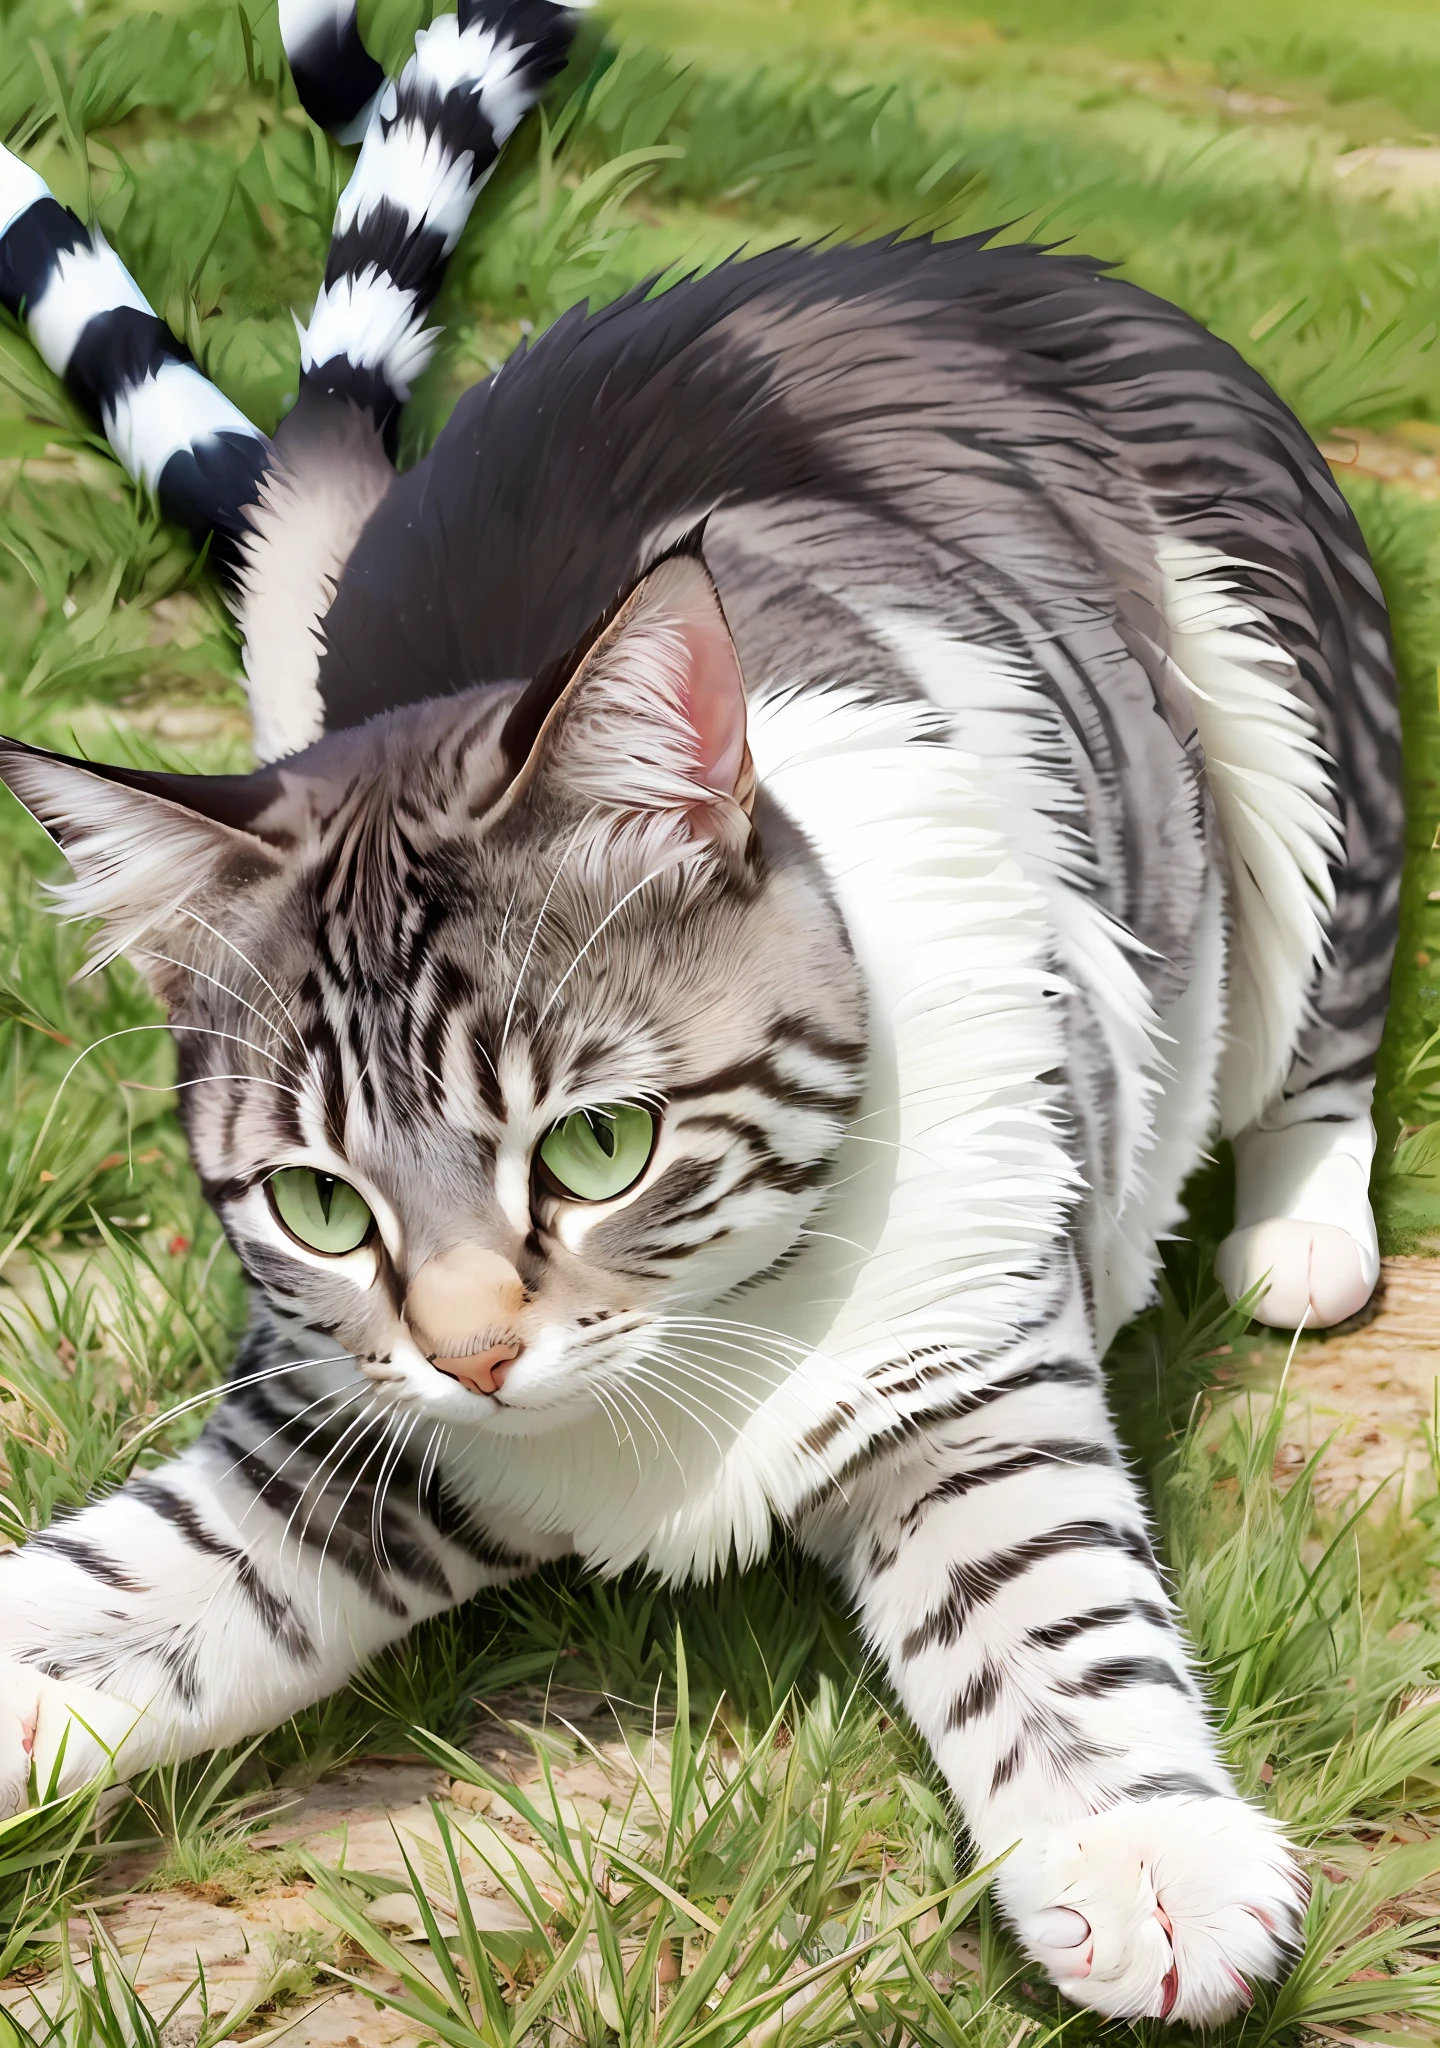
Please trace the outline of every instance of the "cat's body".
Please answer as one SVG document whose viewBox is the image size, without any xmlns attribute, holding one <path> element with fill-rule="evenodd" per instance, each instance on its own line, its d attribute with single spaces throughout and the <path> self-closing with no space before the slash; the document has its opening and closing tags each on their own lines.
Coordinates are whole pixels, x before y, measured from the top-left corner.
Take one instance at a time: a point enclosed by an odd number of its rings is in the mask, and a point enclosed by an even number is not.
<svg viewBox="0 0 1440 2048">
<path fill-rule="evenodd" d="M 1149 1293 L 1183 1183 L 1220 1127 L 1238 1140 L 1240 1227 L 1225 1251 L 1232 1293 L 1268 1278 L 1272 1320 L 1335 1320 L 1374 1284 L 1369 1102 L 1393 941 L 1399 867 L 1398 749 L 1384 609 L 1355 527 L 1316 450 L 1256 376 L 1182 315 L 1070 258 L 912 243 L 766 257 L 560 325 L 463 402 L 430 458 L 395 480 L 342 408 L 304 405 L 256 519 L 242 602 L 259 744 L 279 765 L 227 784 L 80 769 L 13 748 L 0 765 L 76 866 L 74 901 L 145 958 L 171 1005 L 195 1162 L 258 1291 L 234 1386 L 194 1449 L 0 1563 L 0 1699 L 50 1754 L 74 1699 L 127 1765 L 260 1729 L 328 1689 L 421 1617 L 558 1555 L 688 1577 L 761 1555 L 777 1521 L 835 1566 L 986 1855 L 1011 1849 L 999 1888 L 1025 1942 L 1069 1991 L 1106 2011 L 1213 2018 L 1281 1962 L 1303 1893 L 1277 1833 L 1229 1787 L 1106 1410 L 1099 1356 Z M 651 1132 L 618 1194 L 577 1199 L 544 1148 L 594 1104 Z M 360 1190 L 371 1235 L 341 1253 L 306 1249 L 265 1187 L 277 1168 Z"/>
</svg>

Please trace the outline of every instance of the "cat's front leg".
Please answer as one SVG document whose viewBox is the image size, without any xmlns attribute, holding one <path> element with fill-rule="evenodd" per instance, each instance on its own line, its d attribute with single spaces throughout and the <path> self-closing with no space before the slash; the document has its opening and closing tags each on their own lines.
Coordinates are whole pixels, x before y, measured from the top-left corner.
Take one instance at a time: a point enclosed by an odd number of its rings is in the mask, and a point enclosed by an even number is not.
<svg viewBox="0 0 1440 2048">
<path fill-rule="evenodd" d="M 13 1812 L 26 1805 L 32 1764 L 37 1792 L 73 1790 L 112 1765 L 122 1775 L 250 1733 L 343 1683 L 367 1648 L 379 1648 L 379 1633 L 358 1602 L 342 1613 L 335 1600 L 334 1571 L 295 1547 L 282 1560 L 263 1504 L 241 1498 L 221 1480 L 218 1460 L 200 1446 L 172 1465 L 145 1476 L 31 1539 L 23 1549 L 0 1558 L 0 1811 Z"/>
<path fill-rule="evenodd" d="M 984 1386 L 930 1384 L 930 1418 L 905 1448 L 850 1471 L 805 1532 L 847 1574 L 870 1639 L 885 1653 L 894 1686 L 955 1791 L 981 1858 L 1003 1856 L 996 1891 L 1024 1946 L 1069 1996 L 1106 2014 L 1213 2021 L 1249 2003 L 1248 1979 L 1281 1975 L 1297 1943 L 1307 1886 L 1275 1823 L 1237 1796 L 1221 1760 L 1148 1538 L 1140 1497 L 1119 1456 L 1097 1367 L 1075 1316 L 1067 1333 L 1054 1327 L 1004 1361 Z"/>
<path fill-rule="evenodd" d="M 0 1815 L 27 1804 L 32 1766 L 41 1797 L 56 1775 L 65 1792 L 112 1768 L 121 1775 L 264 1731 L 345 1683 L 365 1661 L 420 1621 L 527 1567 L 478 1525 L 448 1492 L 442 1475 L 404 1455 L 405 1419 L 392 1432 L 366 1431 L 329 1392 L 293 1378 L 233 1392 L 201 1440 L 178 1460 L 134 1480 L 0 1559 Z"/>
</svg>

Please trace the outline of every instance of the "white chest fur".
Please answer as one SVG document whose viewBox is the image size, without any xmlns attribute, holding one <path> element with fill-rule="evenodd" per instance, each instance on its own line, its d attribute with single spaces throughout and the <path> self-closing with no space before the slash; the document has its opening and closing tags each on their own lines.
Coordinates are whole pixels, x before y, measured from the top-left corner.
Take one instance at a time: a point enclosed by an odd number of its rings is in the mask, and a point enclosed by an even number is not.
<svg viewBox="0 0 1440 2048">
<path fill-rule="evenodd" d="M 845 1461 L 895 1407 L 885 1388 L 923 1348 L 942 1345 L 983 1377 L 983 1362 L 1011 1332 L 1074 1188 L 1051 1082 L 1065 1056 L 1044 898 L 1013 857 L 984 762 L 945 743 L 933 713 L 917 704 L 866 705 L 846 696 L 774 691 L 752 705 L 751 745 L 760 778 L 810 838 L 830 876 L 870 988 L 872 1053 L 865 1101 L 841 1152 L 834 1192 L 785 1272 L 715 1305 L 725 1344 L 697 1349 L 698 1376 L 646 1394 L 650 1418 L 624 1434 L 598 1411 L 532 1439 L 455 1441 L 445 1463 L 493 1519 L 572 1546 L 593 1566 L 612 1570 L 642 1559 L 668 1577 L 708 1574 L 733 1555 L 752 1560 L 800 1498 Z M 734 1357 L 734 1389 L 716 1388 L 717 1357 Z"/>
</svg>

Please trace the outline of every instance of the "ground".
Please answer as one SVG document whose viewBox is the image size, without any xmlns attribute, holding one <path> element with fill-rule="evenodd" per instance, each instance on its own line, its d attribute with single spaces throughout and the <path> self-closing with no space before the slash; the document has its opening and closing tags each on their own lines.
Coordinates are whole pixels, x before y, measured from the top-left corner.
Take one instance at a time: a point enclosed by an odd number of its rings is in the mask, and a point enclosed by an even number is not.
<svg viewBox="0 0 1440 2048">
<path fill-rule="evenodd" d="M 646 274 L 776 242 L 917 226 L 1071 241 L 1190 308 L 1259 366 L 1318 438 L 1362 520 L 1391 602 L 1401 660 L 1410 833 L 1403 930 L 1379 1105 L 1384 1294 L 1364 1326 L 1290 1347 L 1227 1312 L 1207 1276 L 1228 1197 L 1223 1157 L 1193 1190 L 1195 1244 L 1175 1247 L 1162 1303 L 1116 1343 L 1115 1393 L 1240 1778 L 1304 1843 L 1316 1881 L 1303 1963 L 1221 2041 L 1433 2040 L 1440 2031 L 1440 1441 L 1440 703 L 1440 349 L 1440 17 L 1431 0 L 1362 9 L 1338 0 L 1148 0 L 827 0 L 610 0 L 486 194 L 445 289 L 445 343 L 405 422 L 404 459 L 424 448 L 459 391 L 577 298 L 605 299 Z M 347 1693 L 250 1749 L 0 1827 L 0 2038 L 190 2048 L 229 2037 L 311 2043 L 962 2043 L 1004 2048 L 1108 2034 L 1026 1976 L 963 1861 L 925 1758 L 890 1713 L 829 1587 L 785 1554 L 764 1571 L 685 1597 L 556 1574 L 434 1626 Z M 41 907 L 52 855 L 11 806 L 0 815 L 0 1541 L 19 1541 L 59 1509 L 179 1443 L 231 1355 L 242 1310 L 238 1273 L 194 1187 L 174 1119 L 169 1054 L 151 1002 L 125 967 L 76 982 L 83 944 Z M 109 0 L 14 0 L 0 15 L 0 126 L 68 202 L 91 211 L 214 378 L 267 427 L 295 391 L 293 308 L 309 309 L 346 160 L 298 112 L 264 0 L 173 0 L 146 16 Z M 245 763 L 247 732 L 230 624 L 182 539 L 156 522 L 15 330 L 0 331 L 0 730 L 136 762 L 215 770 Z M 375 0 L 361 19 L 393 66 L 420 18 L 419 0 Z"/>
</svg>

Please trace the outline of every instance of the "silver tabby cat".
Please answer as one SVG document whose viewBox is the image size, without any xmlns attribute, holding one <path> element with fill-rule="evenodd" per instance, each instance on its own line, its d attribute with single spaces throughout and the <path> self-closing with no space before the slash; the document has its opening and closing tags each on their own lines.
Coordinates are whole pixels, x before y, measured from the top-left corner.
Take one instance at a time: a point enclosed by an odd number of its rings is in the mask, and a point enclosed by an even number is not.
<svg viewBox="0 0 1440 2048">
<path fill-rule="evenodd" d="M 1185 1179 L 1221 1130 L 1235 1140 L 1239 1207 L 1220 1277 L 1275 1324 L 1319 1326 L 1357 1310 L 1376 1281 L 1369 1105 L 1394 937 L 1401 834 L 1397 735 L 1385 609 L 1352 518 L 1302 429 L 1242 361 L 1182 315 L 1072 256 L 921 241 L 764 256 L 561 323 L 461 402 L 430 457 L 396 477 L 380 438 L 418 358 L 420 319 L 441 267 L 493 153 L 546 72 L 516 59 L 569 30 L 563 9 L 532 0 L 439 20 L 374 106 L 310 339 L 301 402 L 275 444 L 235 428 L 222 484 L 214 419 L 162 430 L 128 386 L 90 383 L 121 454 L 233 545 L 261 768 L 213 781 L 87 766 L 7 742 L 0 770 L 70 859 L 65 905 L 144 965 L 169 1007 L 193 1159 L 253 1287 L 254 1317 L 225 1400 L 189 1451 L 0 1560 L 0 1803 L 13 1810 L 64 1749 L 64 1783 L 239 1739 L 320 1697 L 420 1620 L 553 1558 L 692 1579 L 760 1557 L 778 1523 L 834 1568 L 946 1778 L 1022 1943 L 1070 1996 L 1107 2014 L 1217 2020 L 1296 1945 L 1306 1885 L 1276 1825 L 1233 1789 L 1108 1412 L 1100 1360 L 1115 1329 L 1147 1302 Z M 110 252 L 49 215 L 19 166 L 0 261 L 30 265 L 16 303 L 61 369 L 117 315 Z"/>
</svg>

